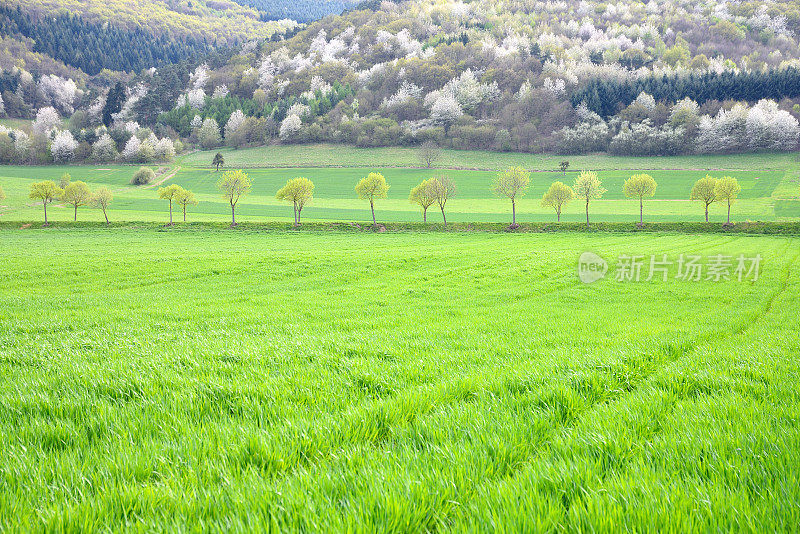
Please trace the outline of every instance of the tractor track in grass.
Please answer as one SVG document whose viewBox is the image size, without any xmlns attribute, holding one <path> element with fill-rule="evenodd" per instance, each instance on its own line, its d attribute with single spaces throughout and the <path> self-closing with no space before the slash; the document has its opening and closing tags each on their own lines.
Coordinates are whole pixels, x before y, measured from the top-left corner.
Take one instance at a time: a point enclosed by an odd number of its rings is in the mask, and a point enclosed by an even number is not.
<svg viewBox="0 0 800 534">
<path fill-rule="evenodd" d="M 351 405 L 347 411 L 355 412 L 352 418 L 344 417 L 344 423 L 337 433 L 344 435 L 361 435 L 365 438 L 356 442 L 349 440 L 331 444 L 326 448 L 312 452 L 300 443 L 294 447 L 301 452 L 296 463 L 270 467 L 258 460 L 251 462 L 263 469 L 270 471 L 277 477 L 279 472 L 286 476 L 303 466 L 319 462 L 331 457 L 331 453 L 342 443 L 349 445 L 369 442 L 377 446 L 385 441 L 391 434 L 391 428 L 397 424 L 407 424 L 419 417 L 455 403 L 472 400 L 471 394 L 459 393 L 431 395 L 438 388 L 452 389 L 461 383 L 463 379 L 449 384 L 442 383 L 426 384 L 402 390 L 373 404 L 372 408 L 368 409 L 363 405 Z M 401 417 L 395 420 L 382 419 L 380 414 L 392 412 L 392 406 L 399 402 L 404 402 L 403 395 L 413 398 L 425 400 L 434 398 L 429 402 L 423 402 L 409 412 L 403 412 Z M 170 284 L 178 280 L 197 279 L 197 275 L 181 275 L 177 273 L 168 280 L 147 279 L 145 284 L 135 284 L 113 289 L 124 291 L 134 290 L 147 286 Z M 502 394 L 503 384 L 484 384 L 477 392 L 491 392 Z M 370 416 L 376 422 L 377 431 L 373 434 L 357 429 L 367 427 Z M 719 245 L 719 239 L 708 239 L 703 244 L 703 248 Z M 228 276 L 248 271 L 248 269 L 237 269 L 224 272 Z M 567 290 L 569 286 L 555 288 L 550 293 L 555 293 Z M 463 266 L 459 269 L 466 273 L 472 270 L 472 266 Z M 205 273 L 198 278 L 216 276 L 216 273 Z M 361 413 L 362 410 L 373 410 L 375 414 Z M 634 368 L 642 366 L 638 364 Z"/>
<path fill-rule="evenodd" d="M 560 415 L 557 425 L 552 426 L 535 441 L 527 444 L 521 449 L 529 452 L 545 450 L 541 447 L 560 434 L 575 427 L 584 416 L 600 406 L 621 401 L 645 384 L 662 368 L 693 352 L 703 344 L 713 339 L 733 336 L 735 331 L 714 331 L 699 336 L 694 342 L 681 344 L 665 343 L 656 351 L 613 364 L 608 368 L 601 368 L 601 374 L 611 382 L 610 387 L 601 391 L 588 390 L 589 396 L 595 399 L 582 406 L 579 411 L 571 413 L 559 384 L 553 384 L 550 391 L 534 403 L 544 411 L 550 410 Z M 394 413 L 398 417 L 381 419 L 368 439 L 342 439 L 328 445 L 325 450 L 319 449 L 312 454 L 301 454 L 297 462 L 278 473 L 273 471 L 272 475 L 283 481 L 305 467 L 320 466 L 329 461 L 338 462 L 340 457 L 347 457 L 346 451 L 353 450 L 364 444 L 377 448 L 390 439 L 398 425 L 408 426 L 421 416 L 437 413 L 446 407 L 471 401 L 478 396 L 487 394 L 502 395 L 510 385 L 506 377 L 475 385 L 474 391 L 466 390 L 458 394 L 443 395 L 437 400 L 425 394 L 414 395 L 407 389 L 403 393 L 420 401 L 415 410 L 392 410 L 391 406 L 403 403 L 396 395 L 381 401 L 371 411 L 374 415 Z M 530 458 L 515 463 L 504 470 L 498 470 L 481 486 L 501 480 L 513 479 L 517 473 L 534 460 Z M 349 423 L 345 422 L 341 428 L 363 425 L 365 420 L 362 406 L 355 405 L 347 418 L 354 417 Z M 586 393 L 587 383 L 573 379 L 566 384 L 566 390 Z M 432 390 L 444 387 L 441 382 L 413 388 L 417 391 Z M 453 522 L 446 519 L 449 514 L 444 512 L 445 521 L 434 524 L 433 532 Z M 481 491 L 477 490 L 459 501 L 464 502 Z M 346 431 L 337 433 L 343 436 L 355 434 Z M 756 319 L 750 318 L 745 324 L 752 325 Z M 465 377 L 460 381 L 461 385 L 469 377 Z M 534 452 L 532 458 L 536 458 L 540 454 Z M 452 507 L 450 513 L 461 508 Z M 756 316 L 763 316 L 763 309 Z M 452 383 L 446 388 L 450 388 L 456 383 Z"/>
<path fill-rule="evenodd" d="M 147 185 L 144 188 L 149 189 L 157 187 L 163 184 L 172 178 L 181 170 L 181 166 L 177 166 L 170 171 L 166 171 L 164 177 L 155 182 Z"/>
<path fill-rule="evenodd" d="M 391 310 L 357 302 L 383 323 L 384 332 L 363 336 L 363 315 L 343 314 L 342 327 L 329 326 L 325 316 L 351 302 L 349 298 L 320 309 L 316 317 L 304 322 L 291 313 L 276 321 L 245 322 L 243 333 L 234 335 L 231 344 L 200 344 L 196 339 L 221 336 L 210 315 L 198 311 L 213 307 L 217 319 L 226 322 L 243 309 L 257 311 L 280 280 L 260 278 L 264 291 L 239 292 L 243 298 L 251 295 L 256 304 L 239 309 L 236 299 L 208 279 L 180 286 L 196 299 L 208 299 L 185 312 L 179 307 L 159 309 L 154 347 L 164 346 L 165 359 L 156 352 L 146 359 L 139 331 L 119 322 L 133 313 L 146 289 L 129 293 L 130 299 L 113 299 L 107 306 L 118 318 L 104 323 L 91 317 L 91 301 L 76 301 L 72 296 L 62 310 L 82 310 L 68 315 L 43 301 L 34 319 L 33 307 L 20 302 L 22 312 L 13 316 L 15 324 L 41 326 L 37 338 L 66 339 L 71 348 L 62 352 L 71 369 L 58 369 L 55 360 L 46 371 L 53 383 L 30 384 L 30 391 L 52 391 L 51 405 L 61 391 L 69 393 L 92 377 L 83 374 L 101 363 L 105 347 L 92 334 L 87 340 L 80 330 L 66 332 L 65 324 L 43 321 L 49 317 L 73 317 L 87 328 L 108 328 L 107 335 L 129 340 L 126 351 L 142 359 L 129 373 L 130 360 L 121 358 L 103 370 L 109 373 L 116 369 L 132 386 L 116 379 L 107 391 L 88 389 L 79 397 L 111 400 L 116 429 L 143 442 L 138 455 L 136 443 L 117 443 L 107 434 L 91 434 L 104 420 L 95 418 L 83 446 L 74 452 L 95 461 L 83 465 L 66 463 L 63 473 L 76 474 L 68 481 L 35 480 L 24 471 L 24 455 L 16 463 L 20 479 L 13 487 L 20 496 L 22 514 L 37 508 L 52 516 L 51 528 L 96 510 L 111 510 L 110 502 L 95 489 L 113 486 L 147 517 L 151 512 L 149 494 L 167 497 L 166 516 L 177 520 L 193 516 L 203 500 L 220 495 L 241 502 L 238 512 L 249 512 L 260 506 L 252 491 L 262 497 L 262 506 L 287 529 L 302 510 L 304 485 L 308 490 L 308 516 L 311 524 L 325 517 L 354 526 L 378 519 L 383 482 L 394 482 L 384 490 L 388 501 L 401 501 L 399 509 L 388 510 L 393 525 L 404 519 L 416 529 L 455 530 L 491 510 L 514 515 L 513 499 L 523 490 L 550 502 L 558 525 L 582 525 L 584 508 L 603 499 L 596 492 L 612 487 L 641 464 L 652 435 L 657 443 L 675 434 L 675 416 L 658 416 L 695 401 L 672 404 L 665 388 L 681 398 L 696 394 L 698 406 L 719 401 L 704 397 L 722 391 L 716 367 L 698 360 L 712 353 L 715 361 L 727 362 L 724 350 L 744 339 L 751 342 L 778 318 L 790 301 L 786 291 L 769 303 L 768 298 L 779 288 L 782 270 L 788 272 L 788 295 L 797 287 L 797 265 L 786 268 L 788 239 L 772 239 L 747 245 L 750 251 L 761 250 L 771 263 L 762 284 L 731 286 L 727 289 L 670 285 L 673 296 L 660 295 L 661 286 L 642 293 L 639 286 L 567 291 L 567 298 L 530 302 L 550 308 L 562 302 L 567 311 L 571 304 L 604 306 L 641 301 L 641 295 L 653 295 L 654 308 L 667 317 L 659 327 L 637 330 L 615 322 L 619 312 L 604 314 L 613 321 L 598 329 L 612 338 L 605 344 L 593 333 L 572 336 L 574 358 L 564 357 L 559 365 L 558 342 L 567 343 L 559 334 L 546 336 L 557 348 L 536 349 L 534 331 L 522 330 L 522 343 L 507 340 L 493 344 L 490 336 L 478 334 L 458 342 L 461 327 L 468 328 L 468 317 L 452 319 L 453 335 L 418 350 L 407 347 L 417 329 L 413 320 L 393 321 Z M 515 294 L 513 283 L 503 277 L 482 291 L 471 286 L 472 276 L 460 271 L 449 280 L 445 261 L 431 262 L 432 284 L 444 285 L 443 291 L 422 298 L 431 301 L 449 299 L 433 310 L 449 310 L 460 295 L 470 293 L 476 302 L 465 302 L 463 308 L 481 317 L 482 296 Z M 734 249 L 747 243 L 737 237 L 692 236 L 684 238 L 648 237 L 627 243 L 623 236 L 589 240 L 614 254 L 637 245 L 647 253 L 705 249 Z M 174 245 L 158 264 L 144 254 L 137 262 L 114 258 L 116 268 L 103 272 L 102 280 L 151 276 L 153 271 L 185 273 L 185 264 L 201 265 L 202 256 L 185 258 L 197 250 L 197 242 L 169 242 Z M 448 259 L 456 270 L 473 263 L 481 279 L 527 265 L 519 241 L 506 245 L 512 261 L 499 261 L 494 271 L 491 248 L 472 258 L 459 249 Z M 544 280 L 527 293 L 549 293 L 554 276 L 577 285 L 568 252 L 585 244 L 583 239 L 570 239 L 575 246 L 549 252 L 532 270 Z M 676 363 L 665 363 L 701 332 L 734 330 L 756 314 L 767 317 L 745 337 L 701 348 Z M 417 271 L 426 258 L 410 262 L 394 261 L 384 248 L 380 265 L 393 273 L 385 287 L 395 290 L 409 279 L 401 270 Z M 39 416 L 31 420 L 45 423 L 26 437 L 34 446 L 29 456 L 43 457 L 38 440 L 58 438 L 59 432 L 49 432 L 46 426 L 61 422 Z M 148 383 L 164 397 L 140 408 L 138 397 L 127 394 Z M 609 462 L 608 473 L 598 487 L 584 472 L 601 473 L 601 464 L 580 471 L 588 458 Z M 285 340 L 305 324 L 318 329 L 303 340 L 309 351 L 296 348 Z M 80 264 L 70 265 L 64 287 L 81 288 L 85 278 L 78 276 Z M 272 263 L 271 258 L 241 253 L 232 265 L 235 271 L 247 261 Z M 195 332 L 175 338 L 175 349 L 166 348 L 170 340 L 160 333 L 185 330 L 191 322 Z M 514 304 L 491 315 L 512 322 L 521 309 Z M 338 275 L 317 276 L 313 270 L 303 269 L 301 278 L 316 285 Z M 296 311 L 324 300 L 307 293 L 298 297 Z M 705 305 L 670 306 L 695 291 Z M 454 380 L 451 391 L 410 379 L 423 374 L 429 383 Z M 62 265 L 47 256 L 46 268 L 34 271 L 48 277 Z M 80 252 L 83 241 L 60 242 L 50 250 L 68 249 Z M 338 261 L 322 261 L 321 271 L 344 272 Z M 247 366 L 239 356 L 228 362 L 227 357 L 246 350 L 256 357 Z M 26 485 L 33 489 L 40 484 L 41 499 L 26 501 Z M 75 386 L 61 389 L 55 381 L 60 370 Z M 553 317 L 532 312 L 519 317 L 538 323 Z M 405 489 L 400 474 L 426 485 Z M 435 364 L 413 373 L 414 363 L 438 359 Z M 283 458 L 290 470 L 275 472 L 273 460 Z M 359 494 L 349 482 L 360 477 L 367 491 Z M 403 298 L 374 297 L 367 300 L 402 304 Z M 320 377 L 303 384 L 303 372 L 296 371 L 298 362 L 309 375 Z M 346 264 L 360 273 L 359 255 Z M 503 325 L 499 323 L 478 326 L 485 333 Z M 382 362 L 384 355 L 399 357 L 396 365 Z M 48 298 L 67 294 L 59 288 L 50 289 Z M 232 511 L 220 509 L 219 521 L 232 517 Z M 134 458 L 115 468 L 114 458 Z M 208 257 L 218 257 L 216 246 L 208 246 Z M 342 371 L 338 376 L 328 373 L 323 364 Z M 251 340 L 261 335 L 275 336 L 268 342 Z M 227 274 L 228 259 L 215 262 Z M 296 259 L 299 264 L 314 260 L 310 254 Z M 142 251 L 163 249 L 163 243 L 155 243 Z M 279 275 L 294 261 L 288 261 L 276 268 Z M 641 358 L 643 352 L 653 353 L 654 363 Z M 164 449 L 172 453 L 164 463 L 159 455 Z M 350 506 L 335 507 L 334 495 Z M 180 255 L 185 262 L 170 262 L 171 254 Z M 679 379 L 685 372 L 688 380 L 685 391 Z M 640 427 L 625 429 L 628 421 L 641 423 Z M 206 363 L 199 355 L 218 353 Z M 559 500 L 569 512 L 562 520 Z M 402 510 L 403 497 L 411 501 L 407 511 Z M 252 388 L 239 388 L 238 381 L 252 383 Z M 66 401 L 53 406 L 67 408 L 74 402 Z M 586 446 L 572 456 L 571 446 Z M 170 511 L 171 502 L 187 505 Z M 97 252 L 91 239 L 86 251 Z M 338 428 L 342 431 L 328 436 L 325 431 Z M 60 460 L 55 448 L 51 465 Z M 364 286 L 373 289 L 376 285 L 365 279 Z M 363 374 L 366 387 L 355 381 Z M 753 383 L 755 394 L 766 392 Z M 61 501 L 68 512 L 57 512 Z M 440 331 L 436 326 L 419 334 Z M 544 451 L 531 450 L 544 442 Z M 443 292 L 452 284 L 455 294 Z M 560 316 L 553 324 L 566 325 Z M 582 486 L 588 489 L 585 497 L 579 493 Z M 311 429 L 318 419 L 322 429 Z M 692 329 L 691 321 L 704 324 Z M 371 383 L 387 388 L 370 389 Z M 82 255 L 86 266 L 94 263 Z M 350 345 L 354 352 L 341 354 Z M 567 469 L 549 466 L 552 461 Z M 95 485 L 87 481 L 110 481 Z M 591 293 L 601 302 L 589 300 Z M 354 370 L 352 380 L 345 372 Z"/>
<path fill-rule="evenodd" d="M 772 308 L 775 301 L 787 291 L 792 268 L 800 255 L 798 252 L 785 266 L 782 274 L 780 287 L 772 293 L 763 307 L 754 315 L 746 320 L 738 327 L 731 330 L 724 330 L 718 333 L 710 332 L 703 335 L 687 346 L 681 347 L 677 353 L 654 366 L 636 382 L 635 386 L 626 392 L 604 402 L 600 402 L 589 405 L 571 420 L 561 425 L 562 431 L 572 429 L 581 417 L 590 412 L 598 406 L 613 402 L 619 402 L 626 398 L 640 386 L 648 382 L 653 375 L 661 368 L 682 358 L 694 352 L 700 347 L 712 340 L 727 339 L 741 335 L 751 328 L 768 314 Z M 529 459 L 520 465 L 508 477 L 488 479 L 485 484 L 480 484 L 470 497 L 473 497 L 490 484 L 494 485 L 496 480 L 508 481 L 513 480 L 524 470 L 526 465 L 532 465 L 542 455 L 538 452 Z M 688 392 L 680 392 L 673 401 L 668 404 L 670 411 L 681 400 L 688 396 Z M 565 514 L 569 512 L 572 502 L 560 498 Z M 456 524 L 456 516 L 447 522 L 448 530 Z M 608 469 L 607 465 L 601 474 L 605 475 L 599 480 L 605 480 Z M 534 448 L 534 450 L 542 451 L 546 448 Z M 466 507 L 462 506 L 457 510 L 466 510 Z M 547 442 L 542 442 L 537 445 L 543 445 Z"/>
</svg>

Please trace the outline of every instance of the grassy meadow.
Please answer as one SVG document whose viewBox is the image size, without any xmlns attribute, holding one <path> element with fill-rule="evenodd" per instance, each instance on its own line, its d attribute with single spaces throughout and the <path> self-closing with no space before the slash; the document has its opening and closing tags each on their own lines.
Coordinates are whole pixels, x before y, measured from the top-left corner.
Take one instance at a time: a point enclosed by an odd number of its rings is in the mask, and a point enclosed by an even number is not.
<svg viewBox="0 0 800 534">
<path fill-rule="evenodd" d="M 177 228 L 168 231 L 55 227 L 47 230 L 0 230 L 0 530 L 23 531 L 374 531 L 402 532 L 527 531 L 792 531 L 800 522 L 800 392 L 800 347 L 798 238 L 769 236 L 584 234 L 262 232 Z M 611 277 L 587 286 L 576 278 L 577 256 L 590 249 L 612 263 L 621 254 L 763 256 L 759 280 L 617 282 Z"/>
<path fill-rule="evenodd" d="M 253 193 L 242 199 L 236 213 L 241 221 L 291 221 L 291 206 L 276 201 L 274 194 L 290 177 L 303 176 L 315 181 L 315 200 L 302 212 L 306 220 L 364 222 L 371 220 L 368 203 L 355 198 L 354 185 L 372 170 L 382 172 L 391 186 L 387 199 L 377 201 L 377 219 L 386 222 L 420 222 L 421 210 L 407 200 L 410 189 L 424 179 L 443 171 L 455 181 L 459 192 L 447 205 L 449 222 L 510 222 L 510 202 L 496 197 L 489 187 L 498 170 L 516 163 L 533 170 L 531 190 L 518 204 L 518 222 L 539 222 L 555 220 L 554 212 L 540 205 L 540 199 L 553 181 L 560 180 L 571 185 L 580 170 L 597 170 L 607 193 L 589 208 L 596 221 L 621 222 L 638 220 L 638 202 L 624 197 L 621 184 L 635 172 L 647 171 L 659 182 L 655 198 L 645 204 L 645 217 L 648 221 L 695 222 L 703 220 L 702 205 L 688 200 L 693 182 L 707 174 L 736 176 L 743 189 L 732 210 L 735 221 L 787 221 L 800 219 L 800 165 L 793 154 L 755 154 L 728 156 L 694 156 L 663 158 L 625 158 L 600 155 L 566 157 L 505 153 L 445 151 L 435 170 L 420 169 L 414 149 L 364 149 L 318 145 L 310 146 L 283 146 L 238 150 L 223 150 L 227 168 L 245 168 L 253 181 Z M 103 184 L 115 192 L 109 218 L 116 221 L 167 221 L 167 203 L 157 199 L 157 186 L 134 187 L 128 184 L 137 166 L 101 165 L 57 167 L 0 167 L 0 184 L 8 198 L 0 203 L 0 221 L 41 221 L 43 208 L 27 198 L 31 183 L 46 179 L 57 180 L 68 171 L 74 180 L 85 180 L 92 188 Z M 215 187 L 220 174 L 210 167 L 213 151 L 185 155 L 172 164 L 156 167 L 156 182 L 175 183 L 194 191 L 200 203 L 189 210 L 188 221 L 226 221 L 231 211 Z M 565 208 L 562 221 L 577 222 L 584 219 L 584 207 L 577 199 Z M 72 208 L 57 202 L 47 209 L 53 221 L 72 220 Z M 79 221 L 101 221 L 102 213 L 89 207 L 79 209 Z M 725 206 L 718 204 L 711 207 L 712 221 L 725 221 Z M 570 170 L 564 174 L 556 170 L 561 159 L 570 160 Z M 429 212 L 430 221 L 441 221 L 441 215 L 433 208 Z"/>
</svg>

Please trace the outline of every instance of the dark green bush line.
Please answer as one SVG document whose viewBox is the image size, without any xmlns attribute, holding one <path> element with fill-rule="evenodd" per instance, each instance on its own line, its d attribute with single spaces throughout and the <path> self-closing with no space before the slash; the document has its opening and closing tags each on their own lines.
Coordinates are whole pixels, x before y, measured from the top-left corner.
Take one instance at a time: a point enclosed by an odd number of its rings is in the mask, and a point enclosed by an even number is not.
<svg viewBox="0 0 800 534">
<path fill-rule="evenodd" d="M 635 223 L 592 223 L 588 229 L 584 223 L 522 223 L 513 230 L 505 223 L 448 223 L 447 230 L 437 223 L 379 223 L 375 229 L 370 224 L 343 222 L 306 222 L 296 229 L 290 223 L 276 222 L 244 222 L 231 229 L 229 223 L 213 222 L 177 223 L 171 227 L 151 222 L 117 222 L 107 226 L 101 222 L 52 222 L 45 228 L 41 221 L 30 222 L 0 221 L 0 231 L 23 230 L 49 230 L 54 231 L 75 229 L 103 231 L 112 231 L 116 229 L 145 230 L 178 232 L 197 231 L 223 231 L 267 233 L 272 232 L 353 232 L 391 233 L 406 232 L 456 233 L 471 232 L 509 233 L 590 233 L 607 232 L 630 233 L 721 233 L 771 235 L 800 235 L 800 222 L 741 222 L 730 225 L 719 223 L 676 223 L 668 222 L 646 223 L 641 228 Z"/>
</svg>

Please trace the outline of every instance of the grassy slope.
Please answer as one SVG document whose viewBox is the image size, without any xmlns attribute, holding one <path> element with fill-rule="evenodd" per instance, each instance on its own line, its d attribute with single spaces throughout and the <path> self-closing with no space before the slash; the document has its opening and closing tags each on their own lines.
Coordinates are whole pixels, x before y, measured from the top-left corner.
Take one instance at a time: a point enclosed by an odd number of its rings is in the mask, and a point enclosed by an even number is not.
<svg viewBox="0 0 800 534">
<path fill-rule="evenodd" d="M 0 121 L 0 125 L 10 129 L 21 129 L 25 131 L 30 131 L 33 121 L 28 119 L 2 118 Z"/>
<path fill-rule="evenodd" d="M 556 170 L 562 160 L 568 160 L 572 170 L 590 169 L 594 170 L 609 169 L 639 170 L 644 169 L 733 169 L 770 170 L 783 169 L 796 162 L 796 155 L 789 153 L 764 153 L 729 156 L 725 155 L 677 156 L 667 157 L 616 157 L 603 154 L 562 156 L 547 154 L 507 153 L 488 151 L 474 151 L 442 150 L 442 157 L 437 166 L 448 168 L 498 170 L 511 165 L 521 165 L 529 169 L 542 170 Z M 234 150 L 228 149 L 195 152 L 180 159 L 183 165 L 193 167 L 210 167 L 214 154 L 219 151 L 224 155 L 228 166 L 245 168 L 262 167 L 323 167 L 327 166 L 360 167 L 388 166 L 403 167 L 420 167 L 417 149 L 398 147 L 376 148 L 358 148 L 345 145 L 317 144 L 313 145 L 281 145 Z"/>
<path fill-rule="evenodd" d="M 0 469 L 0 525 L 53 530 L 144 528 L 162 530 L 190 524 L 213 530 L 251 530 L 270 526 L 285 530 L 459 531 L 505 527 L 510 531 L 579 530 L 788 530 L 799 524 L 800 432 L 796 424 L 799 335 L 796 295 L 800 287 L 796 239 L 770 237 L 439 234 L 252 234 L 248 233 L 58 230 L 47 232 L 4 232 L 0 284 Z M 579 284 L 575 276 L 576 257 L 587 248 L 613 259 L 619 254 L 762 254 L 765 266 L 758 282 L 663 282 Z"/>
<path fill-rule="evenodd" d="M 572 184 L 580 168 L 597 169 L 608 191 L 602 200 L 593 202 L 590 210 L 596 221 L 630 221 L 638 218 L 638 201 L 624 198 L 621 184 L 634 172 L 647 168 L 659 183 L 655 199 L 647 202 L 645 214 L 648 221 L 702 221 L 702 206 L 687 201 L 693 181 L 709 172 L 715 175 L 732 174 L 740 180 L 743 190 L 733 210 L 734 220 L 792 220 L 800 217 L 798 197 L 798 167 L 793 154 L 758 154 L 727 156 L 701 156 L 666 158 L 625 158 L 596 155 L 572 158 L 572 170 L 563 175 L 553 169 L 562 158 L 558 156 L 446 151 L 439 166 L 456 181 L 459 192 L 447 205 L 448 219 L 453 222 L 502 222 L 510 219 L 510 204 L 492 195 L 489 187 L 496 171 L 451 169 L 460 161 L 497 170 L 513 163 L 522 163 L 534 170 L 531 187 L 526 197 L 519 201 L 518 216 L 521 222 L 553 221 L 554 213 L 540 205 L 541 196 L 553 181 L 560 180 Z M 370 218 L 368 204 L 355 198 L 354 184 L 370 170 L 382 171 L 391 185 L 388 198 L 377 202 L 378 217 L 384 222 L 421 221 L 421 211 L 407 200 L 408 191 L 421 180 L 441 171 L 413 168 L 416 152 L 409 149 L 385 149 L 369 150 L 341 147 L 334 160 L 331 146 L 292 146 L 226 152 L 227 168 L 234 168 L 248 159 L 247 155 L 262 154 L 274 168 L 248 167 L 253 183 L 253 192 L 242 200 L 237 210 L 241 220 L 284 220 L 291 217 L 291 208 L 275 200 L 274 193 L 288 179 L 302 174 L 316 183 L 314 202 L 302 213 L 307 220 L 340 220 L 365 222 Z M 93 187 L 107 184 L 116 195 L 110 218 L 116 220 L 164 221 L 167 203 L 157 200 L 157 188 L 135 188 L 127 184 L 136 166 L 97 166 L 45 167 L 0 167 L 0 183 L 9 198 L 0 203 L 0 220 L 35 221 L 42 217 L 41 208 L 27 198 L 30 183 L 40 180 L 57 178 L 68 171 L 74 180 L 85 180 Z M 231 211 L 216 189 L 219 174 L 207 167 L 195 166 L 211 158 L 210 152 L 183 156 L 174 165 L 162 167 L 163 176 L 180 166 L 180 171 L 170 180 L 195 192 L 201 204 L 190 208 L 189 221 L 225 221 Z M 583 219 L 584 206 L 576 200 L 565 208 L 562 220 L 576 222 Z M 52 220 L 71 220 L 72 212 L 67 206 L 56 204 L 48 209 Z M 79 214 L 81 220 L 102 220 L 101 212 L 83 207 Z M 725 206 L 713 205 L 711 211 L 713 221 L 724 221 Z M 316 163 L 311 167 L 275 168 L 274 165 L 295 165 L 312 160 Z M 441 221 L 441 215 L 432 208 L 428 220 Z M 339 162 L 337 167 L 324 167 L 333 161 Z"/>
</svg>

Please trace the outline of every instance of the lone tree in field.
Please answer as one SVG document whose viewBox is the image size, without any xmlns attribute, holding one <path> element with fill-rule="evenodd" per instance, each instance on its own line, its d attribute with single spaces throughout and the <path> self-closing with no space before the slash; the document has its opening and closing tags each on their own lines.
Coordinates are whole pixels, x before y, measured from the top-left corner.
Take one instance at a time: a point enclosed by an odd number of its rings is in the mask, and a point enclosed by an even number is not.
<svg viewBox="0 0 800 534">
<path fill-rule="evenodd" d="M 83 206 L 89 204 L 92 199 L 92 194 L 86 183 L 82 181 L 70 182 L 63 191 L 61 198 L 62 201 L 73 206 L 74 208 L 74 221 L 77 221 L 77 211 L 79 206 Z"/>
<path fill-rule="evenodd" d="M 92 204 L 96 207 L 102 210 L 107 225 L 111 225 L 110 224 L 107 214 L 108 207 L 113 200 L 113 195 L 107 187 L 101 185 L 95 192 L 92 198 Z"/>
<path fill-rule="evenodd" d="M 573 189 L 562 182 L 557 181 L 550 185 L 549 189 L 544 195 L 542 199 L 542 206 L 546 207 L 550 207 L 555 210 L 557 217 L 557 222 L 560 222 L 560 218 L 562 207 L 571 201 L 574 197 Z"/>
<path fill-rule="evenodd" d="M 215 154 L 215 155 L 212 162 L 212 165 L 214 165 L 216 169 L 216 172 L 219 172 L 220 168 L 220 167 L 224 166 L 224 156 L 220 153 L 219 152 Z"/>
<path fill-rule="evenodd" d="M 700 179 L 695 182 L 690 195 L 690 200 L 699 200 L 703 202 L 705 211 L 705 220 L 707 224 L 709 219 L 708 214 L 709 210 L 709 206 L 717 200 L 716 191 L 717 179 L 707 174 L 706 177 Z"/>
<path fill-rule="evenodd" d="M 131 185 L 147 185 L 155 178 L 155 174 L 153 170 L 147 167 L 140 167 L 133 176 L 130 182 Z"/>
<path fill-rule="evenodd" d="M 409 196 L 409 201 L 418 204 L 423 210 L 423 222 L 427 223 L 427 209 L 436 202 L 431 190 L 430 185 L 431 180 L 424 180 L 412 189 Z"/>
<path fill-rule="evenodd" d="M 174 198 L 175 202 L 179 204 L 182 208 L 183 216 L 183 222 L 186 223 L 186 211 L 188 205 L 196 205 L 198 202 L 192 192 L 179 186 L 178 187 L 179 189 Z"/>
<path fill-rule="evenodd" d="M 41 202 L 44 208 L 44 225 L 48 226 L 47 211 L 47 205 L 60 197 L 63 192 L 52 180 L 32 183 L 29 195 L 29 199 L 37 200 Z"/>
<path fill-rule="evenodd" d="M 497 195 L 509 198 L 512 204 L 512 222 L 511 227 L 516 229 L 516 199 L 524 196 L 530 184 L 530 172 L 521 167 L 510 167 L 497 175 L 492 185 L 492 189 Z"/>
<path fill-rule="evenodd" d="M 441 158 L 442 152 L 439 146 L 433 140 L 427 140 L 418 148 L 418 157 L 423 166 L 428 169 L 432 168 L 435 162 Z"/>
<path fill-rule="evenodd" d="M 165 187 L 161 187 L 158 191 L 158 195 L 159 199 L 164 199 L 169 201 L 169 208 L 170 220 L 169 225 L 172 226 L 173 224 L 173 202 L 178 194 L 181 188 L 177 184 L 172 184 Z"/>
<path fill-rule="evenodd" d="M 360 180 L 355 189 L 359 199 L 365 200 L 369 200 L 373 221 L 373 226 L 377 226 L 374 208 L 374 200 L 386 198 L 389 187 L 383 175 L 379 173 L 372 172 L 366 177 Z"/>
<path fill-rule="evenodd" d="M 299 226 L 301 212 L 305 205 L 313 199 L 314 185 L 312 181 L 303 177 L 298 177 L 288 181 L 276 194 L 276 199 L 293 203 L 294 215 L 294 227 Z"/>
<path fill-rule="evenodd" d="M 68 173 L 64 173 L 61 177 L 59 183 L 59 187 L 63 190 L 65 190 L 68 185 L 70 184 L 71 180 L 71 175 Z"/>
<path fill-rule="evenodd" d="M 251 191 L 252 184 L 247 174 L 240 169 L 235 171 L 226 171 L 219 181 L 217 185 L 223 196 L 230 204 L 232 212 L 232 221 L 231 226 L 233 227 L 237 225 L 235 218 L 235 208 L 240 198 Z"/>
<path fill-rule="evenodd" d="M 452 179 L 446 176 L 441 176 L 433 178 L 429 181 L 429 185 L 431 192 L 431 194 L 440 208 L 443 218 L 444 227 L 446 228 L 447 223 L 445 213 L 445 205 L 449 199 L 456 195 L 457 191 L 456 185 Z"/>
<path fill-rule="evenodd" d="M 655 193 L 657 185 L 656 181 L 649 174 L 635 174 L 625 181 L 623 188 L 624 195 L 629 198 L 638 198 L 640 201 L 640 221 L 639 226 L 643 225 L 643 199 L 653 197 Z"/>
<path fill-rule="evenodd" d="M 566 176 L 566 172 L 570 165 L 569 161 L 564 160 L 560 162 L 559 166 L 560 170 L 564 176 Z"/>
<path fill-rule="evenodd" d="M 589 205 L 591 200 L 601 198 L 606 191 L 603 187 L 596 172 L 582 171 L 576 180 L 573 186 L 574 193 L 577 197 L 585 200 L 586 214 L 586 219 L 587 229 L 589 226 Z"/>
<path fill-rule="evenodd" d="M 719 179 L 715 187 L 715 195 L 718 201 L 727 201 L 727 225 L 731 225 L 730 216 L 731 206 L 736 200 L 741 189 L 741 188 L 736 178 L 729 176 L 725 176 Z"/>
</svg>

